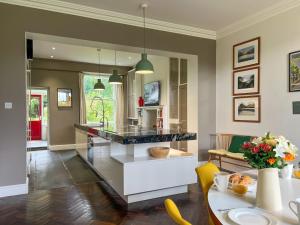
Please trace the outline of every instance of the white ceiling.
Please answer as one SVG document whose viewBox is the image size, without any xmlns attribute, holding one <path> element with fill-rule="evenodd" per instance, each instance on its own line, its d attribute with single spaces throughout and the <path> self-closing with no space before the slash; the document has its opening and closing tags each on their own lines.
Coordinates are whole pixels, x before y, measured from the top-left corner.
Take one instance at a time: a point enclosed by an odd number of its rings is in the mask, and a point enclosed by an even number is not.
<svg viewBox="0 0 300 225">
<path fill-rule="evenodd" d="M 97 48 L 88 47 L 76 45 L 39 40 L 34 40 L 33 47 L 34 58 L 44 58 L 51 59 L 51 55 L 54 59 L 81 62 L 99 64 L 99 58 Z M 121 51 L 117 51 L 117 65 L 126 66 L 134 66 L 140 59 L 140 54 L 129 52 Z M 115 65 L 115 50 L 105 49 L 101 48 L 101 64 L 111 65 Z"/>
<path fill-rule="evenodd" d="M 143 2 L 148 3 L 147 16 L 149 18 L 177 24 L 189 26 L 216 31 L 239 21 L 240 20 L 264 10 L 279 3 L 285 2 L 288 0 L 143 0 L 145 1 L 137 0 L 64 0 L 62 1 L 93 7 L 127 14 L 137 16 L 141 16 L 141 12 L 139 5 Z"/>
</svg>

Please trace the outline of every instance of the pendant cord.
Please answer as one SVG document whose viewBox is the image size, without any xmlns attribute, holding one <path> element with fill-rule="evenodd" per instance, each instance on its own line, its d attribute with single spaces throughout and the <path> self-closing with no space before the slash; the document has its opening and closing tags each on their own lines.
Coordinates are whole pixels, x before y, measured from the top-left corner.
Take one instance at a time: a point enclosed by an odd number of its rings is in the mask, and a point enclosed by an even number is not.
<svg viewBox="0 0 300 225">
<path fill-rule="evenodd" d="M 115 51 L 115 68 L 117 64 L 117 51 Z"/>
<path fill-rule="evenodd" d="M 144 35 L 143 33 L 144 37 L 144 53 L 146 53 L 146 49 L 145 51 L 146 47 L 146 26 L 145 19 L 146 15 L 145 12 L 145 8 L 143 8 L 143 17 L 144 31 Z"/>
<path fill-rule="evenodd" d="M 100 77 L 101 69 L 101 49 L 97 49 L 99 58 L 99 63 L 98 67 L 99 73 L 99 79 L 101 76 Z"/>
</svg>

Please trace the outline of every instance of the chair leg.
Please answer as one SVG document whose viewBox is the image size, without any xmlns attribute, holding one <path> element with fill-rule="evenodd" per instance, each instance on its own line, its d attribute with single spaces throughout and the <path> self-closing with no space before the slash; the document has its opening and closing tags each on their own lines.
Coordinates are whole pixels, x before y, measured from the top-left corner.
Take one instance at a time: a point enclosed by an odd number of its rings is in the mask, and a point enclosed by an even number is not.
<svg viewBox="0 0 300 225">
<path fill-rule="evenodd" d="M 219 161 L 220 169 L 222 169 L 222 163 L 221 156 L 219 156 Z"/>
<path fill-rule="evenodd" d="M 208 162 L 211 162 L 212 158 L 211 154 L 209 154 Z"/>
</svg>

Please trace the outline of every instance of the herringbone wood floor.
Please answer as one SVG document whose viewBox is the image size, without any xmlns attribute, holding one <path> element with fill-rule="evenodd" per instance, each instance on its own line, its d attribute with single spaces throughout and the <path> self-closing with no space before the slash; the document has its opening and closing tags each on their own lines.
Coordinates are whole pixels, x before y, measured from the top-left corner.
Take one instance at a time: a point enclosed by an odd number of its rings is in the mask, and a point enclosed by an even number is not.
<svg viewBox="0 0 300 225">
<path fill-rule="evenodd" d="M 61 224 L 96 225 L 170 225 L 174 224 L 169 218 L 166 213 L 163 204 L 164 198 L 156 199 L 133 204 L 127 208 L 123 201 L 81 161 L 79 157 L 75 155 L 74 151 L 56 153 L 45 151 L 33 152 L 30 182 L 30 193 L 27 195 L 8 197 L 0 199 L 0 225 L 20 225 L 24 224 L 43 225 Z M 191 185 L 189 193 L 171 196 L 179 207 L 184 217 L 194 225 L 203 225 L 208 224 L 207 219 L 207 212 L 204 203 L 202 194 L 197 185 Z"/>
</svg>

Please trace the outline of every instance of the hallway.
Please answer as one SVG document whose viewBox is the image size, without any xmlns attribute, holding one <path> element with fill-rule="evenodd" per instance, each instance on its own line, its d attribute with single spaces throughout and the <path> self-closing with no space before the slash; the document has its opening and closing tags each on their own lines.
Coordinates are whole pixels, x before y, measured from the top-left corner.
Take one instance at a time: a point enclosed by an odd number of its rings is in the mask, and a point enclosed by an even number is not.
<svg viewBox="0 0 300 225">
<path fill-rule="evenodd" d="M 28 196 L 24 195 L 4 198 L 0 199 L 0 224 L 6 225 L 13 224 L 32 224 L 36 225 L 49 224 L 71 224 L 116 225 L 120 224 L 135 225 L 172 225 L 173 223 L 166 214 L 162 198 L 132 204 L 127 210 L 124 203 L 103 181 L 90 170 L 88 166 L 76 155 L 75 150 L 54 152 L 48 151 L 36 151 L 32 152 L 31 172 L 30 183 L 30 192 Z M 203 225 L 207 224 L 207 213 L 202 194 L 197 185 L 192 185 L 188 194 L 181 194 L 172 197 L 178 205 L 183 215 L 195 225 Z M 109 196 L 106 191 L 110 192 Z"/>
</svg>

